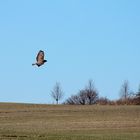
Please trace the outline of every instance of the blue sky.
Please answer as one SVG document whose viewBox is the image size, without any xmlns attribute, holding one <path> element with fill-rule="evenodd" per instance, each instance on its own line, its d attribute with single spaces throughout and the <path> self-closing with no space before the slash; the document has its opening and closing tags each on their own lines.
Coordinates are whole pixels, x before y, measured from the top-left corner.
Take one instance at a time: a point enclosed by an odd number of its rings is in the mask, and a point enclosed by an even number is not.
<svg viewBox="0 0 140 140">
<path fill-rule="evenodd" d="M 0 79 L 0 102 L 16 102 L 39 103 L 52 103 L 54 102 L 50 96 L 51 91 L 56 82 L 60 82 L 65 95 L 64 100 L 73 94 L 75 94 L 81 89 L 85 87 L 89 79 L 93 79 L 95 87 L 99 90 L 99 95 L 113 99 L 119 98 L 119 94 L 120 88 L 124 80 L 128 80 L 130 85 L 130 89 L 136 91 L 140 82 L 139 76 L 140 68 L 139 62 L 140 58 L 140 0 L 40 0 L 42 1 L 34 0 L 25 0 L 21 1 L 17 0 L 5 0 L 0 2 L 0 58 L 1 62 Z M 48 63 L 39 68 L 30 65 L 35 61 L 36 54 L 40 49 L 45 51 Z"/>
</svg>

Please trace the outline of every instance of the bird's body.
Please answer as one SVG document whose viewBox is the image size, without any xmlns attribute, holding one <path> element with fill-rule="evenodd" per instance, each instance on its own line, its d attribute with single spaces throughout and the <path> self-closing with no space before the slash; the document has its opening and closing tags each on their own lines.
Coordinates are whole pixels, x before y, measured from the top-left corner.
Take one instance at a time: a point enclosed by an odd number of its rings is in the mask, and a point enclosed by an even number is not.
<svg viewBox="0 0 140 140">
<path fill-rule="evenodd" d="M 48 61 L 44 59 L 44 51 L 40 50 L 37 55 L 36 60 L 37 62 L 31 65 L 37 65 L 39 67 L 45 63 L 46 62 Z"/>
</svg>

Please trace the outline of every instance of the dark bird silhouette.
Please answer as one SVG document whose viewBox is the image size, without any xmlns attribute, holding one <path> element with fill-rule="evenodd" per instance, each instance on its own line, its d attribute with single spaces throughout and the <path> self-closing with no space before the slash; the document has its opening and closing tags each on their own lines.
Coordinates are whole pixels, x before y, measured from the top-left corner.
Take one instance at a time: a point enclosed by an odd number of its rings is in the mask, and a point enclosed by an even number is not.
<svg viewBox="0 0 140 140">
<path fill-rule="evenodd" d="M 33 66 L 36 65 L 39 67 L 45 63 L 46 62 L 48 61 L 46 60 L 44 60 L 44 51 L 40 50 L 37 55 L 36 60 L 37 62 L 32 64 Z"/>
</svg>

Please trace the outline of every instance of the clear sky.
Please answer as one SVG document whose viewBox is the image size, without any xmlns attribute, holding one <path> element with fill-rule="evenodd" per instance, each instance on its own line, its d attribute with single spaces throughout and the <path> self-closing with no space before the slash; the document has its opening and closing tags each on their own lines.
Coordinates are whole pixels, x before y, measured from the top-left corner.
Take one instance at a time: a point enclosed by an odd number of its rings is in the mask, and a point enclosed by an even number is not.
<svg viewBox="0 0 140 140">
<path fill-rule="evenodd" d="M 130 87 L 133 91 L 137 90 L 140 83 L 140 63 L 139 65 L 140 57 L 140 0 L 21 0 L 4 0 L 0 2 L 0 58 L 1 62 L 0 71 L 0 102 L 16 102 L 39 103 L 53 103 L 50 93 L 56 82 L 60 82 L 65 95 L 64 100 L 73 94 L 75 94 L 81 89 L 85 87 L 89 79 L 93 79 L 95 87 L 99 90 L 99 95 L 113 99 L 118 99 L 120 88 L 124 80 L 129 80 Z M 35 60 L 36 54 L 40 49 L 45 51 L 48 62 L 40 68 L 34 67 L 31 65 Z"/>
</svg>

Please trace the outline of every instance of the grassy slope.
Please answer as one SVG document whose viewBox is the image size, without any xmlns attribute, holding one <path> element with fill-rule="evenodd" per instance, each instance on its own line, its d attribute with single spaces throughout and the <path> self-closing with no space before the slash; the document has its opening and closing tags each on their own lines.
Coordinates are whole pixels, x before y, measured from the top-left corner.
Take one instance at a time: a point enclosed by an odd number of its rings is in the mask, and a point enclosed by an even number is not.
<svg viewBox="0 0 140 140">
<path fill-rule="evenodd" d="M 25 140 L 23 139 L 29 140 L 27 139 L 36 140 L 66 140 L 64 139 L 71 140 L 108 140 L 140 140 L 140 106 L 77 106 L 57 105 L 59 106 L 51 105 L 40 105 L 18 104 L 8 104 L 0 103 L 0 139 L 18 139 Z"/>
</svg>

